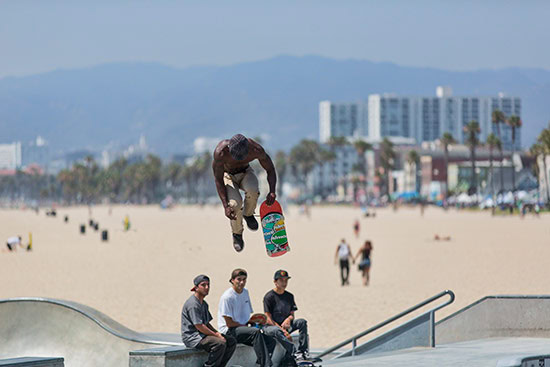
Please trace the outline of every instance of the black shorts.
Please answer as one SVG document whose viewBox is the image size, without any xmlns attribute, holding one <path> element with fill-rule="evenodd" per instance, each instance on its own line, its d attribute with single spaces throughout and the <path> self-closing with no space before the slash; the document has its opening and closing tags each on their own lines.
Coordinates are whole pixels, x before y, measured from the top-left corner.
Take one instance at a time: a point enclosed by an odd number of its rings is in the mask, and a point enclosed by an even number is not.
<svg viewBox="0 0 550 367">
<path fill-rule="evenodd" d="M 6 243 L 7 247 L 9 251 L 12 251 L 13 249 L 9 243 Z"/>
</svg>

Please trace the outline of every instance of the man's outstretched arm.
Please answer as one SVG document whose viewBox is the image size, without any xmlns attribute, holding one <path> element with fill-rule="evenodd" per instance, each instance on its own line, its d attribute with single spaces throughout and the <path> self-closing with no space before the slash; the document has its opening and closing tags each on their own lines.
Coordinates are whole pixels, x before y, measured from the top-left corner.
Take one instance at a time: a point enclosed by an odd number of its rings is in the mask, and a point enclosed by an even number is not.
<svg viewBox="0 0 550 367">
<path fill-rule="evenodd" d="M 257 150 L 258 148 L 258 159 L 262 167 L 266 170 L 267 174 L 267 179 L 269 186 L 269 192 L 266 198 L 267 205 L 272 205 L 276 198 L 276 184 L 277 180 L 276 171 L 273 163 L 270 157 L 261 146 L 258 145 Z"/>
<path fill-rule="evenodd" d="M 229 205 L 227 197 L 227 191 L 225 187 L 224 180 L 224 172 L 223 163 L 216 157 L 216 151 L 214 154 L 214 158 L 212 163 L 212 167 L 215 180 L 216 188 L 221 201 L 224 208 L 225 215 L 230 219 L 236 219 L 236 216 L 233 210 Z"/>
</svg>

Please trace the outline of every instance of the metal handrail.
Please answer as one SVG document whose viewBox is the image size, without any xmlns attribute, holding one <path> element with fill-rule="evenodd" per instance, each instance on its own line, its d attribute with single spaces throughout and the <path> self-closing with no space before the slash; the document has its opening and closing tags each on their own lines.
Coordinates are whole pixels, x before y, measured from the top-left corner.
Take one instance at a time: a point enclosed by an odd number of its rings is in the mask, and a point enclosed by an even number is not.
<svg viewBox="0 0 550 367">
<path fill-rule="evenodd" d="M 352 355 L 355 355 L 355 350 L 357 343 L 357 339 L 377 330 L 382 327 L 387 325 L 392 322 L 444 296 L 449 295 L 450 299 L 446 302 L 422 314 L 423 315 L 430 314 L 430 343 L 431 347 L 435 347 L 435 324 L 434 313 L 438 310 L 452 303 L 455 298 L 455 294 L 450 290 L 445 290 L 402 312 L 368 329 L 334 346 L 324 351 L 315 357 L 322 357 L 331 353 L 352 342 Z"/>
</svg>

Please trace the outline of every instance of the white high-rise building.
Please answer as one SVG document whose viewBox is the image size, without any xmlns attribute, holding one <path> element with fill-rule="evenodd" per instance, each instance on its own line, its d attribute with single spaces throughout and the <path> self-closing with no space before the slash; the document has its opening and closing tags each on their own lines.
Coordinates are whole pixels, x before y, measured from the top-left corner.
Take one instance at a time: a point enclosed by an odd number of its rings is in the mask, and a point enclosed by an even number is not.
<svg viewBox="0 0 550 367">
<path fill-rule="evenodd" d="M 368 105 L 366 102 L 344 103 L 336 103 L 329 101 L 322 101 L 319 105 L 319 116 L 320 138 L 321 143 L 327 143 L 331 137 L 342 137 L 351 138 L 366 137 L 368 134 Z"/>
<path fill-rule="evenodd" d="M 464 143 L 464 137 L 463 129 L 470 120 L 475 120 L 479 123 L 481 130 L 479 137 L 481 141 L 485 141 L 490 132 L 496 133 L 496 127 L 492 122 L 492 112 L 497 109 L 501 110 L 507 117 L 514 115 L 521 116 L 521 98 L 506 96 L 500 92 L 498 96 L 452 96 L 452 89 L 448 87 L 437 87 L 436 96 L 429 97 L 419 96 L 402 96 L 383 94 L 373 94 L 368 96 L 368 103 L 333 103 L 329 101 L 324 101 L 319 104 L 320 142 L 326 142 L 333 136 L 341 136 L 351 138 L 361 138 L 375 142 L 385 137 L 395 137 L 412 138 L 417 144 L 438 139 L 446 132 L 450 132 L 458 142 Z M 510 150 L 512 146 L 511 127 L 502 124 L 500 131 L 504 149 Z M 521 129 L 516 129 L 516 150 L 521 148 Z"/>
<path fill-rule="evenodd" d="M 14 170 L 21 167 L 21 142 L 16 142 L 11 144 L 0 144 L 0 169 Z"/>
</svg>

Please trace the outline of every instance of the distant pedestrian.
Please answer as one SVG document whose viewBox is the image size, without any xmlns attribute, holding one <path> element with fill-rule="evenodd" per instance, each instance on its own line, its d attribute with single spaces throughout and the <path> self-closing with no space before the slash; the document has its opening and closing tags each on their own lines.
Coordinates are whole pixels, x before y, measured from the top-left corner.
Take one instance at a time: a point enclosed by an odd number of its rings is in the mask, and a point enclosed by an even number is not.
<svg viewBox="0 0 550 367">
<path fill-rule="evenodd" d="M 362 272 L 363 285 L 366 286 L 369 284 L 371 262 L 372 252 L 372 244 L 368 239 L 358 251 L 354 259 L 354 263 L 361 255 L 361 260 L 358 265 L 358 270 Z"/>
<path fill-rule="evenodd" d="M 335 255 L 335 265 L 337 260 L 339 261 L 340 273 L 342 286 L 349 285 L 349 258 L 353 258 L 349 244 L 346 243 L 345 239 L 342 239 L 340 243 L 338 244 Z"/>
<path fill-rule="evenodd" d="M 21 236 L 12 236 L 14 237 L 9 237 L 6 244 L 9 251 L 15 251 L 17 250 L 17 246 L 23 247 L 22 243 L 22 239 Z"/>
<path fill-rule="evenodd" d="M 123 221 L 124 227 L 124 231 L 128 231 L 130 228 L 130 222 L 129 217 L 127 214 L 124 219 L 124 223 Z"/>
<path fill-rule="evenodd" d="M 356 238 L 360 237 L 359 236 L 360 230 L 360 224 L 359 220 L 356 219 L 353 226 L 354 233 Z"/>
<path fill-rule="evenodd" d="M 29 232 L 29 242 L 26 248 L 27 251 L 32 251 L 33 242 L 32 239 L 32 234 L 33 233 Z"/>
<path fill-rule="evenodd" d="M 182 309 L 181 320 L 181 329 L 182 339 L 185 345 L 190 348 L 196 348 L 208 352 L 208 358 L 203 367 L 225 367 L 235 350 L 237 342 L 233 336 L 223 335 L 219 332 L 211 325 L 212 315 L 210 314 L 208 305 L 204 299 L 209 293 L 210 281 L 207 275 L 198 275 L 193 281 L 194 287 L 190 290 L 194 292 L 185 303 Z"/>
</svg>

